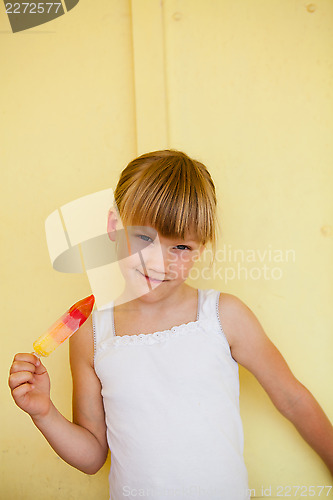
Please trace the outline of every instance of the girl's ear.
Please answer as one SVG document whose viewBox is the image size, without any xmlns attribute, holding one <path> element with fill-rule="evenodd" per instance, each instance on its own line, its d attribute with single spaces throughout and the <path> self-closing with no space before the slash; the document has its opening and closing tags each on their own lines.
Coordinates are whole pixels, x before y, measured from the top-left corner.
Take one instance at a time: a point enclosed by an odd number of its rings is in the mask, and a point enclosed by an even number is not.
<svg viewBox="0 0 333 500">
<path fill-rule="evenodd" d="M 116 241 L 116 228 L 118 221 L 116 213 L 113 209 L 110 209 L 108 215 L 107 228 L 107 232 L 109 237 L 112 242 Z"/>
</svg>

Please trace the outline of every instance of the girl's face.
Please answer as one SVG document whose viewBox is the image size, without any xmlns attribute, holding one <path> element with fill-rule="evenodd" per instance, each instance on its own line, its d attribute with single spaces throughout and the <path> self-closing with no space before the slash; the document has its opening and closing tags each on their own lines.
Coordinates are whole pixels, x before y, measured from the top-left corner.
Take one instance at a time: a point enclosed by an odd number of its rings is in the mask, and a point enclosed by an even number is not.
<svg viewBox="0 0 333 500">
<path fill-rule="evenodd" d="M 183 240 L 179 238 L 167 238 L 158 234 L 156 230 L 148 226 L 128 226 L 119 232 L 117 236 L 119 264 L 126 283 L 126 287 L 137 297 L 153 291 L 159 295 L 163 295 L 186 280 L 194 263 L 200 256 L 204 248 L 202 244 L 195 240 L 195 236 L 190 234 Z"/>
</svg>

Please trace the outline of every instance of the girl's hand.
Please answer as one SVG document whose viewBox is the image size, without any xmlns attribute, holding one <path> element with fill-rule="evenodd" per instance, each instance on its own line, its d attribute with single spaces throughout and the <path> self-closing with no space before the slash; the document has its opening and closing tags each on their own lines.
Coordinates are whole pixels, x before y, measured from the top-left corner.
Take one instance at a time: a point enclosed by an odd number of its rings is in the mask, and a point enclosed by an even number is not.
<svg viewBox="0 0 333 500">
<path fill-rule="evenodd" d="M 17 406 L 30 415 L 34 419 L 47 415 L 51 407 L 50 392 L 50 381 L 49 376 L 45 367 L 35 355 L 28 353 L 21 353 L 15 355 L 13 362 L 10 369 L 10 373 L 8 383 L 11 390 L 12 396 Z"/>
</svg>

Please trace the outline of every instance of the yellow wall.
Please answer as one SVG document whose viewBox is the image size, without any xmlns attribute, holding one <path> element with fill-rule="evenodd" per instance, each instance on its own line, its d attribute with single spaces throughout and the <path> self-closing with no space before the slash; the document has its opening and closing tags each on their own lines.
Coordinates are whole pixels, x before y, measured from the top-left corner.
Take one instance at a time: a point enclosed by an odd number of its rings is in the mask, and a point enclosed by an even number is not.
<svg viewBox="0 0 333 500">
<path fill-rule="evenodd" d="M 332 0 L 318 0 L 314 5 L 298 0 L 102 0 L 95 2 L 81 0 L 71 12 L 43 26 L 13 34 L 3 8 L 0 15 L 1 63 L 1 265 L 2 337 L 1 360 L 1 497 L 7 500 L 58 499 L 108 499 L 108 462 L 96 476 L 86 476 L 60 460 L 30 421 L 12 402 L 7 384 L 8 370 L 14 353 L 31 350 L 31 342 L 72 302 L 90 293 L 89 283 L 85 275 L 58 273 L 51 268 L 44 233 L 44 221 L 51 212 L 69 201 L 115 185 L 119 174 L 130 159 L 145 151 L 168 147 L 181 149 L 207 164 L 216 182 L 222 226 L 219 261 L 208 279 L 191 279 L 194 287 L 219 289 L 240 296 L 252 309 L 299 379 L 312 391 L 329 417 L 333 419 L 332 386 L 332 249 L 333 69 Z M 290 425 L 276 410 L 253 376 L 241 368 L 241 408 L 245 434 L 245 458 L 254 495 L 260 498 L 262 484 L 274 499 L 277 486 L 328 485 L 331 481 L 327 468 Z M 66 346 L 45 361 L 51 376 L 53 401 L 68 419 L 71 415 L 71 381 Z M 233 269 L 237 277 L 226 281 L 224 276 Z M 246 261 L 251 249 L 256 261 Z M 226 250 L 232 261 L 223 262 Z M 238 265 L 244 268 L 237 280 Z"/>
</svg>

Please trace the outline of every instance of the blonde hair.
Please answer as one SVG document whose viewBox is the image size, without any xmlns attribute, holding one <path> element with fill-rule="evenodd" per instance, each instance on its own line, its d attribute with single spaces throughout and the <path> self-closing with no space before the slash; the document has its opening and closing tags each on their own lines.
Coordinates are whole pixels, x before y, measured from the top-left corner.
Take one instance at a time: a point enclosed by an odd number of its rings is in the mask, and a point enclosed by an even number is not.
<svg viewBox="0 0 333 500">
<path fill-rule="evenodd" d="M 122 171 L 114 193 L 115 203 L 124 226 L 147 225 L 152 227 L 165 237 L 185 239 L 190 231 L 196 236 L 197 241 L 204 245 L 210 241 L 215 256 L 217 240 L 216 195 L 214 183 L 206 167 L 198 161 L 191 158 L 181 151 L 173 150 L 162 150 L 143 154 L 129 163 L 126 168 Z"/>
</svg>

